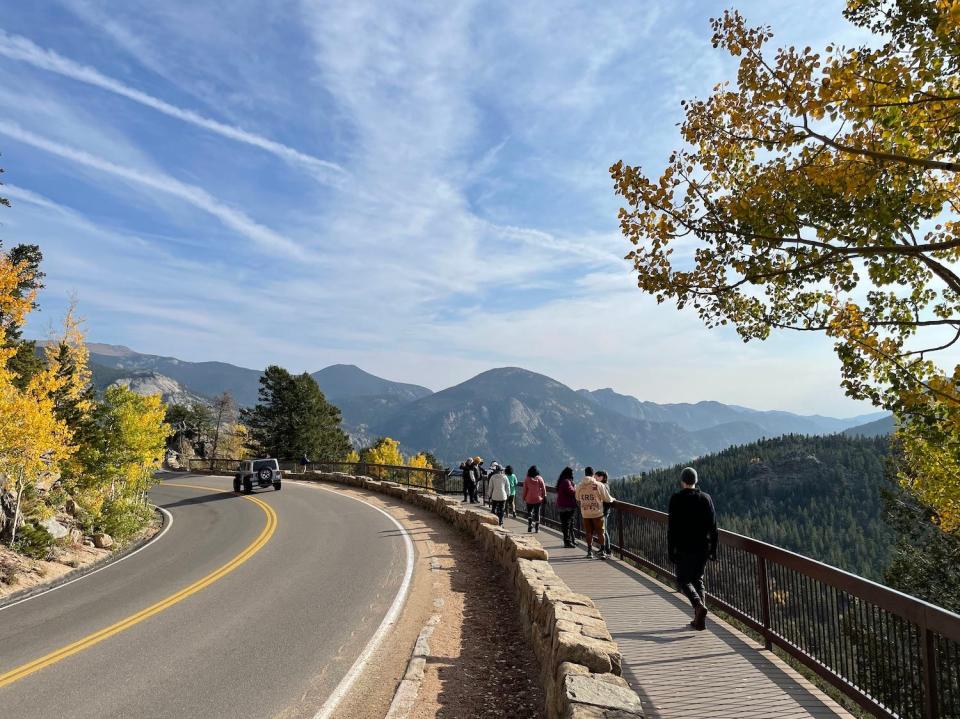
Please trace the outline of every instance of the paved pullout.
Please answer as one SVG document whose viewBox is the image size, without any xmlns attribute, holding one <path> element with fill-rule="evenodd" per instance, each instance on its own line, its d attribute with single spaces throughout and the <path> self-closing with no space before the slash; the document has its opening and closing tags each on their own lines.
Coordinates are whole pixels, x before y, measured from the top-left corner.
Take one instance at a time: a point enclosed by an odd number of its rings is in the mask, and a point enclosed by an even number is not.
<svg viewBox="0 0 960 719">
<path fill-rule="evenodd" d="M 75 719 L 115 717 L 274 717 L 296 704 L 296 715 L 312 717 L 348 671 L 386 615 L 402 583 L 406 562 L 403 539 L 389 518 L 359 502 L 333 493 L 287 484 L 281 492 L 266 490 L 254 494 L 276 512 L 276 530 L 259 550 L 195 592 L 95 644 L 2 686 L 3 675 L 137 614 L 225 567 L 264 534 L 270 523 L 269 511 L 229 490 L 229 479 L 180 475 L 164 482 L 151 493 L 152 501 L 170 511 L 175 521 L 165 536 L 128 560 L 54 591 L 0 611 L 0 715 L 23 719 L 66 715 Z"/>
</svg>

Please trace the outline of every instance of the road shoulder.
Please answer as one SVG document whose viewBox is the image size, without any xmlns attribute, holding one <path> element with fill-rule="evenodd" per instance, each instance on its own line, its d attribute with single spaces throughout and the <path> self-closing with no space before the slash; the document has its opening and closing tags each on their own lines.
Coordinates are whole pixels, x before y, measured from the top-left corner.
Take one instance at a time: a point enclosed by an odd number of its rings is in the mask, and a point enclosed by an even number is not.
<svg viewBox="0 0 960 719">
<path fill-rule="evenodd" d="M 422 719 L 429 717 L 541 717 L 544 701 L 533 652 L 524 636 L 505 570 L 488 559 L 474 539 L 427 511 L 395 499 L 337 485 L 305 483 L 320 490 L 357 497 L 388 512 L 406 528 L 415 545 L 416 555 L 413 582 L 407 603 L 395 629 L 372 657 L 367 669 L 333 715 L 339 719 L 382 719 L 387 715 L 397 689 L 406 674 L 412 653 L 424 659 L 418 663 L 419 687 L 414 700 L 400 716 Z M 430 626 L 428 645 L 415 647 L 424 627 Z"/>
</svg>

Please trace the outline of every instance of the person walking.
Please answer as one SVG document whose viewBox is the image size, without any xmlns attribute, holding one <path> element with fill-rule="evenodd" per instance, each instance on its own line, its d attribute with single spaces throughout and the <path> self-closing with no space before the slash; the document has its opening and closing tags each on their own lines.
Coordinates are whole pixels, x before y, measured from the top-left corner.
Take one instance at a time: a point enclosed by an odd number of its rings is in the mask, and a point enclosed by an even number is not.
<svg viewBox="0 0 960 719">
<path fill-rule="evenodd" d="M 505 507 L 509 493 L 509 481 L 506 474 L 501 466 L 496 461 L 492 463 L 490 468 L 491 474 L 488 480 L 490 488 L 490 501 L 492 510 L 498 519 L 499 526 L 503 526 Z"/>
<path fill-rule="evenodd" d="M 523 500 L 527 506 L 528 516 L 528 533 L 532 531 L 538 533 L 541 515 L 541 509 L 546 497 L 546 487 L 537 467 L 533 465 L 528 470 L 523 485 Z"/>
<path fill-rule="evenodd" d="M 695 469 L 688 467 L 682 470 L 680 477 L 681 490 L 672 495 L 669 504 L 668 529 L 668 556 L 675 565 L 678 588 L 689 600 L 694 611 L 694 618 L 689 626 L 696 630 L 704 631 L 707 613 L 703 576 L 708 558 L 715 561 L 718 542 L 718 534 L 715 509 L 711 497 L 698 488 L 698 475 Z"/>
<path fill-rule="evenodd" d="M 607 472 L 603 470 L 597 470 L 594 475 L 596 479 L 604 485 L 611 497 L 611 501 L 604 501 L 603 506 L 604 534 L 604 543 L 603 547 L 605 555 L 609 558 L 611 555 L 610 528 L 609 516 L 613 508 L 615 499 L 610 493 Z"/>
<path fill-rule="evenodd" d="M 476 503 L 477 499 L 476 495 L 477 489 L 476 481 L 477 477 L 477 470 L 473 459 L 468 459 L 464 464 L 463 474 L 464 496 L 463 502 Z"/>
<path fill-rule="evenodd" d="M 607 559 L 603 547 L 604 539 L 603 502 L 612 500 L 605 486 L 595 479 L 592 467 L 587 466 L 584 471 L 584 476 L 576 489 L 575 495 L 579 504 L 587 546 L 587 558 L 593 558 L 593 538 L 597 539 L 598 550 L 597 557 L 601 559 Z"/>
<path fill-rule="evenodd" d="M 301 457 L 299 462 L 300 466 L 301 473 L 306 473 L 308 465 L 311 463 L 306 453 L 304 452 Z"/>
<path fill-rule="evenodd" d="M 516 495 L 518 480 L 514 472 L 512 465 L 507 465 L 504 471 L 507 477 L 509 484 L 509 492 L 505 507 L 505 511 L 509 511 L 512 518 L 517 519 L 516 506 Z"/>
<path fill-rule="evenodd" d="M 573 524 L 573 518 L 577 508 L 576 488 L 574 484 L 574 472 L 570 466 L 564 468 L 560 474 L 556 485 L 557 497 L 557 506 L 560 519 L 564 547 L 571 548 L 576 547 Z"/>
</svg>

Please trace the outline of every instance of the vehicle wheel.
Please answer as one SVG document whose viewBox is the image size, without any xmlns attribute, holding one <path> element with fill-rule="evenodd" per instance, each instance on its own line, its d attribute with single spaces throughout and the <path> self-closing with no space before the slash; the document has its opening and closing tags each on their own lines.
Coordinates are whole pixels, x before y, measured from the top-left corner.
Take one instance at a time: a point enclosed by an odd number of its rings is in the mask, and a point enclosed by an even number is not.
<svg viewBox="0 0 960 719">
<path fill-rule="evenodd" d="M 272 480 L 273 476 L 273 471 L 266 467 L 259 470 L 258 474 L 258 478 L 261 482 L 268 483 Z"/>
<path fill-rule="evenodd" d="M 233 483 L 233 491 L 238 494 L 241 490 L 241 482 L 239 478 L 234 478 Z"/>
<path fill-rule="evenodd" d="M 280 491 L 281 489 L 281 482 L 273 482 L 273 487 L 275 491 Z"/>
<path fill-rule="evenodd" d="M 252 480 L 246 478 L 243 482 L 243 492 L 246 494 L 251 494 L 253 490 Z"/>
</svg>

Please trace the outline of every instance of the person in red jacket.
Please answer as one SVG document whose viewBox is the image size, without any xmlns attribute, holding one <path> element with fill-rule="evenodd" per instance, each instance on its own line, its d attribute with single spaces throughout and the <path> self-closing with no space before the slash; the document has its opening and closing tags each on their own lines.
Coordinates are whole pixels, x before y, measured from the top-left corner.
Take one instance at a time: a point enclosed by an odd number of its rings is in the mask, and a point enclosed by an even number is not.
<svg viewBox="0 0 960 719">
<path fill-rule="evenodd" d="M 528 516 L 528 532 L 539 532 L 539 527 L 542 507 L 546 497 L 546 487 L 537 467 L 534 465 L 529 468 L 523 484 L 523 500 L 527 506 Z"/>
<path fill-rule="evenodd" d="M 573 525 L 573 518 L 577 508 L 576 490 L 573 479 L 575 474 L 570 466 L 564 468 L 559 476 L 556 486 L 557 494 L 557 504 L 561 525 L 564 547 L 571 548 L 576 547 Z"/>
</svg>

